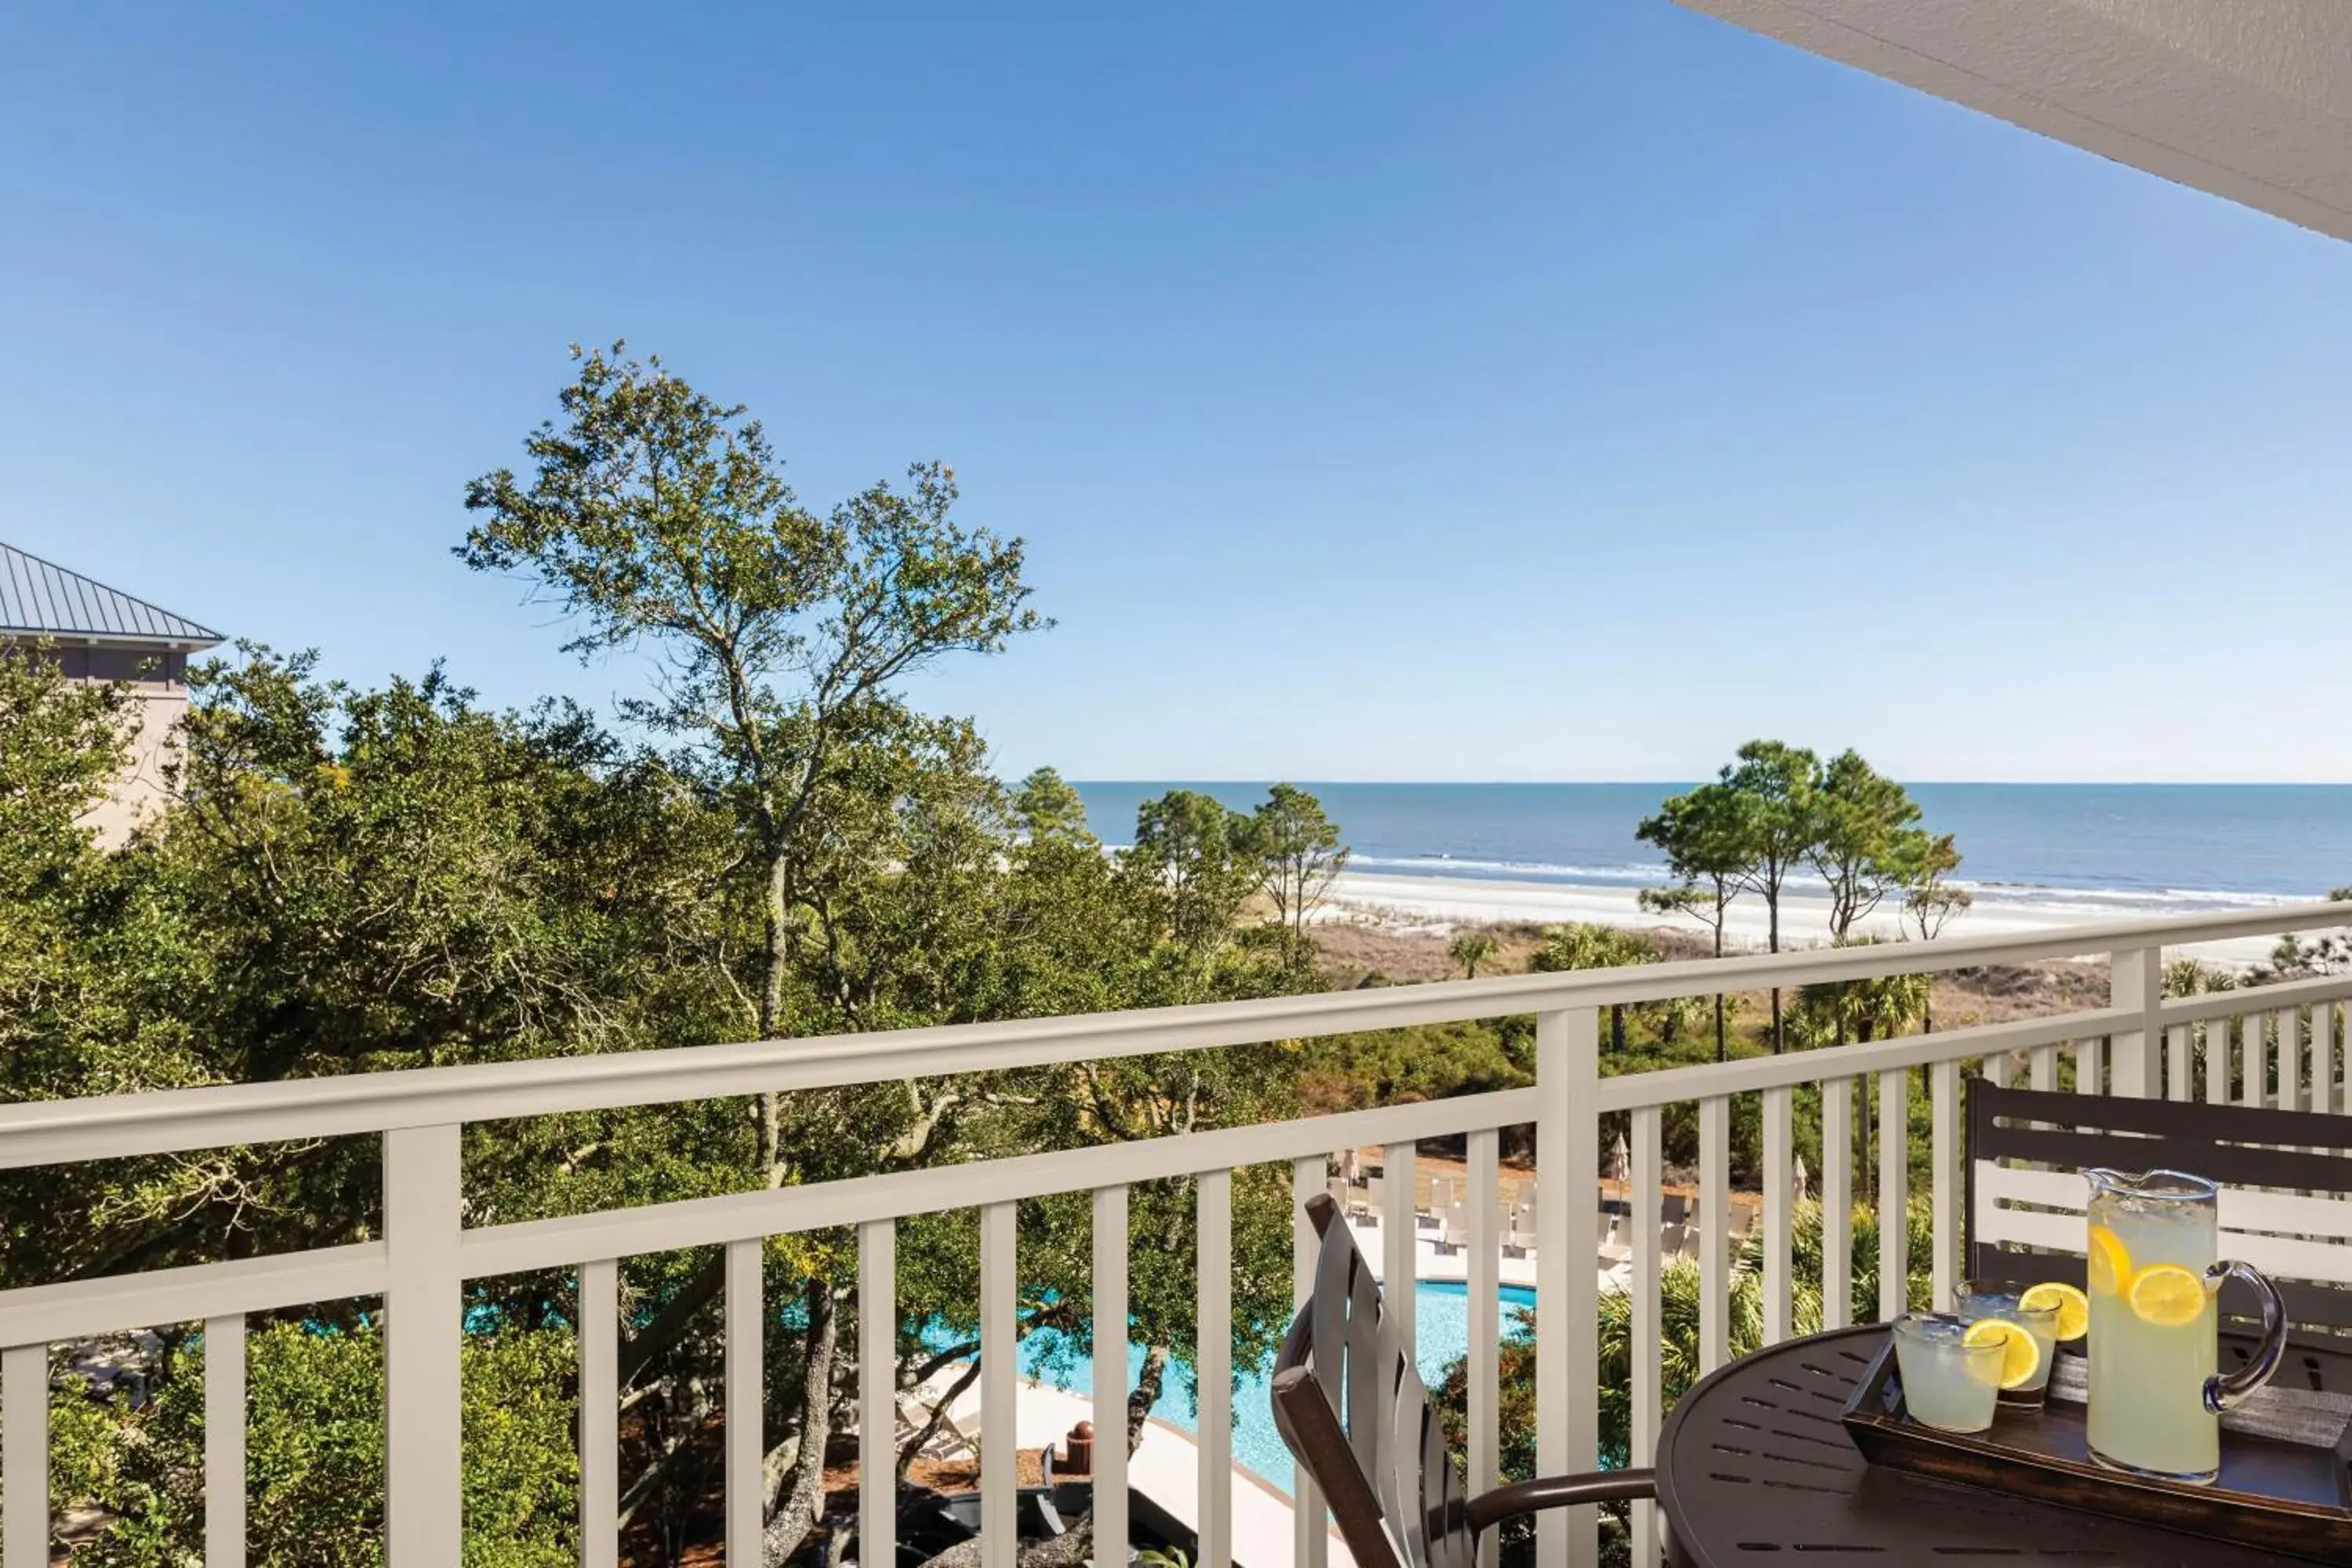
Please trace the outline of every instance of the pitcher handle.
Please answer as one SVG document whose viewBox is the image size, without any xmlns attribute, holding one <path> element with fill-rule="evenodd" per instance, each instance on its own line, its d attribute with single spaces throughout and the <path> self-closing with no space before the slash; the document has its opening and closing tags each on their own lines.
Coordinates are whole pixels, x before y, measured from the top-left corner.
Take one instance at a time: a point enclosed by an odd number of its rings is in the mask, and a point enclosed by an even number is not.
<svg viewBox="0 0 2352 1568">
<path fill-rule="evenodd" d="M 2238 1407 L 2247 1398 L 2268 1383 L 2284 1359 L 2288 1329 L 2284 1304 L 2275 1287 L 2259 1271 L 2246 1262 L 2231 1260 L 2212 1264 L 2204 1274 L 2209 1289 L 2218 1292 L 2223 1282 L 2233 1278 L 2252 1289 L 2262 1305 L 2263 1338 L 2259 1350 L 2245 1365 L 2228 1374 L 2218 1374 L 2206 1380 L 2203 1391 L 2203 1405 L 2208 1412 L 2217 1415 Z"/>
</svg>

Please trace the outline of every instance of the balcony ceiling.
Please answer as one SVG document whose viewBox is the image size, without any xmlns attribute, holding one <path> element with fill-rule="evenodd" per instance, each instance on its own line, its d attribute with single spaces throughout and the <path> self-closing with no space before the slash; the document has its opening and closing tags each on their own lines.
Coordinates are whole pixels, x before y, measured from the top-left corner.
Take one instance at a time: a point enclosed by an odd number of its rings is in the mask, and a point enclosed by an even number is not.
<svg viewBox="0 0 2352 1568">
<path fill-rule="evenodd" d="M 2352 0 L 1679 0 L 1691 8 L 2339 238 L 2352 240 Z"/>
</svg>

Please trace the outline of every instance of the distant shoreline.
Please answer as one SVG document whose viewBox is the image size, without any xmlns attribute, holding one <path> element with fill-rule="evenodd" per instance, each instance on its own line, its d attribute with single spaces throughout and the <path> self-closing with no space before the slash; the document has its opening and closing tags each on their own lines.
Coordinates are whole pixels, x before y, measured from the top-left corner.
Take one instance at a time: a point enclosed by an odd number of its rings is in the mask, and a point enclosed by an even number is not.
<svg viewBox="0 0 2352 1568">
<path fill-rule="evenodd" d="M 1520 922 L 1552 924 L 1579 921 L 1631 929 L 1671 929 L 1706 937 L 1708 929 L 1693 918 L 1643 910 L 1634 888 L 1591 886 L 1560 882 L 1401 874 L 1384 869 L 1377 872 L 1343 871 L 1332 886 L 1325 920 L 1359 920 L 1400 930 Z M 1972 908 L 1951 920 L 1941 934 L 1949 937 L 2032 934 L 2126 918 L 2133 911 L 2110 906 L 2070 908 L 2054 902 L 2005 900 L 1998 889 L 1984 889 Z M 1817 947 L 1828 942 L 1828 902 L 1823 899 L 1790 891 L 1781 899 L 1781 935 L 1783 947 Z M 1761 951 L 1768 943 L 1767 910 L 1761 900 L 1750 894 L 1733 903 L 1726 926 L 1726 946 L 1730 951 Z M 2240 968 L 2266 961 L 2277 939 L 2268 936 L 2188 945 L 2181 952 Z M 2278 895 L 2212 895 L 2199 909 L 2215 914 L 2289 901 Z M 1895 908 L 1883 907 L 1856 929 L 1889 938 L 1901 934 Z"/>
</svg>

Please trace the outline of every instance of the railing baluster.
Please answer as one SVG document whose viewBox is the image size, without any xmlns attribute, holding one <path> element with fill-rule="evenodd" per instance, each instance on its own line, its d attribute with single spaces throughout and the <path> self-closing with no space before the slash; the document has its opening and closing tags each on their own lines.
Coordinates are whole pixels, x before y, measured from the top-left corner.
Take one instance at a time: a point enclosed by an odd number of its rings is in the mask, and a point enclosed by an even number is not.
<svg viewBox="0 0 2352 1568">
<path fill-rule="evenodd" d="M 613 1259 L 583 1264 L 578 1279 L 578 1317 L 579 1392 L 578 1436 L 581 1474 L 581 1562 L 583 1568 L 617 1568 L 619 1476 L 618 1431 L 618 1263 Z"/>
<path fill-rule="evenodd" d="M 462 1282 L 461 1128 L 453 1124 L 398 1129 L 383 1135 L 383 1207 L 387 1260 L 385 1371 L 387 1553 L 391 1568 L 444 1568 L 462 1556 L 461 1398 Z"/>
<path fill-rule="evenodd" d="M 1016 1568 L 1018 1512 L 1017 1431 L 1017 1203 L 1003 1201 L 982 1208 L 980 1238 L 982 1549 L 982 1568 Z M 1212 1350 L 1204 1317 L 1201 1347 L 1204 1373 Z M 1204 1442 L 1210 1392 L 1205 1375 L 1201 1389 Z M 1229 1328 L 1223 1349 L 1230 1359 Z"/>
<path fill-rule="evenodd" d="M 1822 1325 L 1825 1330 L 1846 1327 L 1851 1322 L 1853 1079 L 1843 1078 L 1825 1081 L 1822 1086 Z"/>
<path fill-rule="evenodd" d="M 861 1452 L 859 1473 L 857 1562 L 880 1565 L 896 1562 L 896 1221 L 884 1219 L 861 1222 L 858 1227 L 858 1372 Z M 865 1451 L 881 1433 L 877 1454 Z M 756 1555 L 744 1560 L 747 1564 L 761 1561 Z"/>
<path fill-rule="evenodd" d="M 48 1346 L 41 1344 L 0 1350 L 0 1568 L 48 1568 L 51 1520 L 49 1504 Z"/>
<path fill-rule="evenodd" d="M 2281 1110 L 2299 1110 L 2303 1105 L 2299 1079 L 2302 1054 L 2300 1049 L 2298 1009 L 2291 1007 L 2275 1013 L 2274 1035 L 2277 1088 L 2273 1102 Z"/>
<path fill-rule="evenodd" d="M 1194 1568 L 1231 1568 L 1232 1415 L 1232 1176 L 1230 1171 L 1214 1171 L 1199 1176 L 1196 1201 L 1198 1449 L 1198 1539 Z M 1012 1542 L 1009 1524 L 1004 1568 L 1013 1568 Z M 1006 1499 L 1009 1518 L 1012 1494 L 1009 1476 Z"/>
<path fill-rule="evenodd" d="M 2267 1081 L 2265 1030 L 2263 1016 L 2259 1012 L 2249 1012 L 2242 1016 L 2240 1103 L 2256 1107 L 2263 1106 L 2267 1100 Z"/>
<path fill-rule="evenodd" d="M 2033 1090 L 2046 1092 L 2055 1090 L 2057 1087 L 2059 1047 L 2053 1045 L 2035 1047 L 2030 1052 L 2029 1086 Z"/>
<path fill-rule="evenodd" d="M 1129 1193 L 1124 1184 L 1096 1189 L 1093 1194 L 1093 1374 L 1095 1561 L 1116 1563 L 1124 1560 L 1129 1535 L 1128 1482 L 1129 1314 Z"/>
<path fill-rule="evenodd" d="M 2309 1007 L 2309 1026 L 2306 1033 L 2303 1086 L 2297 1107 L 2319 1113 L 2328 1110 L 2331 1104 L 2327 1060 L 2330 1046 L 2327 1037 L 2327 1005 L 2316 1002 Z"/>
<path fill-rule="evenodd" d="M 2164 1037 L 2159 1020 L 2162 1003 L 2162 954 L 2160 947 L 2117 950 L 2110 955 L 2110 1005 L 2137 1016 L 2133 1024 L 2118 1027 L 2109 1039 L 2109 1068 L 2113 1093 L 2120 1097 L 2158 1099 L 2165 1094 L 2160 1060 Z"/>
<path fill-rule="evenodd" d="M 2231 1021 L 2226 1017 L 2216 1017 L 2206 1022 L 2204 1026 L 2205 1103 L 2218 1105 L 2231 1103 Z"/>
<path fill-rule="evenodd" d="M 761 1562 L 764 1517 L 764 1321 L 763 1244 L 755 1238 L 727 1243 L 724 1265 L 724 1524 L 728 1568 Z M 874 1356 L 871 1341 L 860 1340 L 860 1368 Z M 861 1474 L 871 1469 L 873 1459 L 861 1447 Z M 861 1443 L 871 1442 L 871 1425 L 861 1432 Z M 883 1432 L 895 1433 L 895 1423 L 885 1422 Z"/>
<path fill-rule="evenodd" d="M 1932 1300 L 1936 1311 L 1950 1311 L 1955 1299 L 1960 1240 L 1964 1231 L 1960 1208 L 1966 1188 L 1960 1164 L 1965 1156 L 1960 1129 L 1961 1077 L 1958 1060 L 1935 1063 L 1930 1069 L 1931 1176 Z"/>
<path fill-rule="evenodd" d="M 204 1331 L 205 1464 L 205 1568 L 243 1568 L 247 1559 L 247 1365 L 246 1321 L 241 1313 L 206 1319 Z"/>
<path fill-rule="evenodd" d="M 1489 1127 L 1470 1132 L 1467 1144 L 1466 1242 L 1468 1331 L 1466 1349 L 1467 1405 L 1467 1489 L 1475 1497 L 1498 1485 L 1499 1415 L 1499 1279 L 1496 1219 L 1499 1205 L 1499 1132 Z M 1478 1568 L 1496 1568 L 1497 1531 L 1490 1530 L 1480 1538 Z"/>
<path fill-rule="evenodd" d="M 1292 1215 L 1294 1236 L 1293 1284 L 1294 1306 L 1303 1306 L 1314 1291 L 1319 1241 L 1303 1209 L 1307 1200 L 1326 1189 L 1327 1156 L 1318 1155 L 1293 1161 Z M 1294 1562 L 1300 1568 L 1327 1568 L 1329 1534 L 1328 1510 L 1303 1468 L 1295 1470 L 1293 1487 L 1294 1532 Z"/>
<path fill-rule="evenodd" d="M 2101 1037 L 2089 1037 L 2077 1043 L 2075 1049 L 2075 1091 L 2084 1094 L 2098 1094 L 2105 1092 L 2102 1068 L 2103 1042 Z"/>
<path fill-rule="evenodd" d="M 1386 1145 L 1383 1152 L 1385 1178 L 1382 1221 L 1383 1289 L 1382 1325 L 1390 1350 L 1411 1362 L 1416 1359 L 1417 1332 L 1415 1287 L 1417 1276 L 1416 1174 L 1416 1146 L 1410 1142 Z"/>
<path fill-rule="evenodd" d="M 1899 1069 L 1878 1074 L 1880 1194 L 1878 1210 L 1880 1321 L 1891 1321 L 1907 1309 L 1907 1245 L 1908 1073 Z"/>
<path fill-rule="evenodd" d="M 1767 1344 L 1788 1339 L 1791 1333 L 1790 1224 L 1793 1203 L 1793 1173 L 1791 1164 L 1791 1089 L 1782 1086 L 1765 1089 L 1760 1097 L 1763 1123 L 1763 1190 L 1761 1194 L 1764 1261 L 1763 1333 Z"/>
<path fill-rule="evenodd" d="M 1637 1468 L 1653 1463 L 1661 1423 L 1662 1399 L 1660 1299 L 1661 1244 L 1661 1110 L 1652 1105 L 1632 1111 L 1631 1169 L 1632 1279 L 1631 1465 Z M 1661 1552 L 1654 1504 L 1636 1500 L 1632 1516 L 1634 1568 L 1653 1568 Z"/>
<path fill-rule="evenodd" d="M 2187 1101 L 2192 1099 L 2190 1026 L 2175 1025 L 2167 1031 L 2166 1079 L 2166 1099 L 2177 1102 Z"/>
<path fill-rule="evenodd" d="M 1700 1101 L 1700 1195 L 1698 1215 L 1701 1292 L 1699 1368 L 1702 1373 L 1715 1371 L 1727 1358 L 1729 1273 L 1728 1263 L 1728 1152 L 1729 1100 L 1718 1095 Z"/>
<path fill-rule="evenodd" d="M 1598 1118 L 1592 1103 L 1598 1089 L 1599 1012 L 1589 1007 L 1538 1015 L 1537 1053 L 1538 1207 L 1538 1310 L 1541 1331 L 1537 1383 L 1538 1468 L 1544 1475 L 1591 1469 L 1596 1462 L 1599 1444 L 1598 1405 L 1581 1391 L 1596 1380 L 1598 1358 L 1597 1281 L 1591 1237 L 1599 1159 Z M 1598 1557 L 1598 1510 L 1589 1505 L 1539 1514 L 1537 1562 L 1539 1568 L 1592 1568 Z"/>
<path fill-rule="evenodd" d="M 2337 1005 L 2332 1002 L 2315 1003 L 2313 1012 L 2314 1067 L 2314 1109 L 2332 1112 L 2352 1110 L 2336 1090 L 2338 1058 L 2336 1045 Z"/>
</svg>

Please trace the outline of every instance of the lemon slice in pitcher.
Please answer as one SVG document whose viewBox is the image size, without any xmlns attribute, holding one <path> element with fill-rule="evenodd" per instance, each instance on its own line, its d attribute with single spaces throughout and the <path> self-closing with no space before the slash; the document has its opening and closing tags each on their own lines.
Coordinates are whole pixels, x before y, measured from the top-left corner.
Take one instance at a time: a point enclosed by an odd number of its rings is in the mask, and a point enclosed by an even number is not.
<svg viewBox="0 0 2352 1568">
<path fill-rule="evenodd" d="M 2119 1237 L 2110 1228 L 2094 1223 L 2088 1229 L 2087 1279 L 2091 1293 L 2104 1295 L 2125 1294 L 2130 1289 L 2133 1278 L 2133 1265 L 2128 1250 Z"/>
<path fill-rule="evenodd" d="M 2204 1312 L 2208 1299 L 2205 1281 L 2192 1270 L 2177 1264 L 2155 1263 L 2139 1271 L 2130 1287 L 2129 1302 L 2133 1312 L 2142 1321 L 2159 1327 L 2179 1327 L 2195 1323 Z"/>
<path fill-rule="evenodd" d="M 1969 1325 L 1961 1343 L 1971 1350 L 1992 1344 L 2001 1344 L 2004 1352 L 1997 1386 L 2005 1390 L 2020 1388 L 2032 1379 L 2041 1363 L 2041 1352 L 2032 1335 L 2016 1323 L 1998 1319 L 1982 1319 Z"/>
<path fill-rule="evenodd" d="M 2020 1295 L 2020 1307 L 2029 1310 L 2056 1310 L 2054 1338 L 2060 1342 L 2070 1342 L 2083 1337 L 2088 1329 L 2088 1301 L 2083 1291 L 2067 1283 L 2053 1281 L 2032 1286 Z"/>
</svg>

